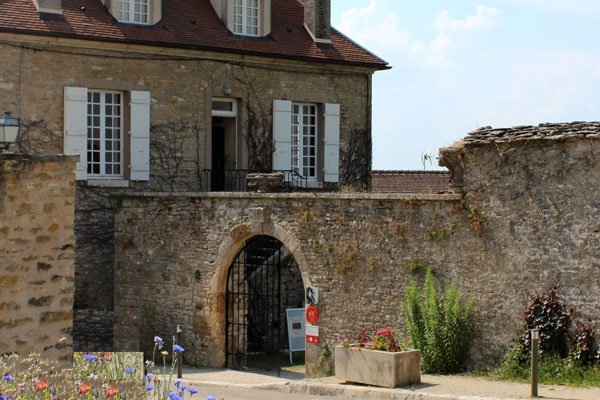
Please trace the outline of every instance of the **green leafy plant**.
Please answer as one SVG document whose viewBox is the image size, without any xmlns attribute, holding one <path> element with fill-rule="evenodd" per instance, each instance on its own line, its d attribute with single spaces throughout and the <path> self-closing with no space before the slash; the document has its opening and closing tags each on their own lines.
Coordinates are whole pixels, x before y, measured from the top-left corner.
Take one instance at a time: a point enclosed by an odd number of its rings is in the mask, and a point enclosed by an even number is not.
<svg viewBox="0 0 600 400">
<path fill-rule="evenodd" d="M 412 279 L 406 290 L 403 306 L 409 337 L 413 346 L 421 351 L 423 371 L 430 373 L 452 373 L 464 370 L 466 363 L 466 359 L 473 332 L 472 318 L 473 314 L 473 300 L 464 301 L 460 292 L 453 281 L 441 297 L 438 290 L 438 283 L 431 270 L 427 270 L 422 291 Z"/>
</svg>

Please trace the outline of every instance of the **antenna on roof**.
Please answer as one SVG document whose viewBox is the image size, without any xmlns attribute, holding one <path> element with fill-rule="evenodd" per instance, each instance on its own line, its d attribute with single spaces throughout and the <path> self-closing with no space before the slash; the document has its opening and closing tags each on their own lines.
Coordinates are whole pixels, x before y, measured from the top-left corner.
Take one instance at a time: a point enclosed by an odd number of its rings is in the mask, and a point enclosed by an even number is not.
<svg viewBox="0 0 600 400">
<path fill-rule="evenodd" d="M 431 167 L 433 156 L 432 157 L 433 149 L 429 148 L 423 151 L 421 155 L 421 159 L 423 166 L 423 170 L 426 170 L 426 165 L 428 161 Z"/>
</svg>

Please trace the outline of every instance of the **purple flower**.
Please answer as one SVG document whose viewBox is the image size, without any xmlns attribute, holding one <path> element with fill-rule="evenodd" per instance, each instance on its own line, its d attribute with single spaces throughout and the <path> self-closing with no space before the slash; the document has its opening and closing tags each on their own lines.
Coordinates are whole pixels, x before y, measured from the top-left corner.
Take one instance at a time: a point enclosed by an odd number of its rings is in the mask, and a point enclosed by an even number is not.
<svg viewBox="0 0 600 400">
<path fill-rule="evenodd" d="M 209 396 L 204 400 L 216 400 L 218 399 L 214 396 Z"/>
<path fill-rule="evenodd" d="M 179 394 L 174 392 L 170 392 L 168 395 L 168 398 L 171 400 L 185 400 Z"/>
<path fill-rule="evenodd" d="M 125 367 L 125 372 L 129 374 L 133 374 L 135 372 L 135 368 L 131 367 L 127 367 L 126 369 Z"/>
<path fill-rule="evenodd" d="M 188 392 L 192 395 L 196 394 L 199 392 L 195 389 L 190 387 L 186 389 L 188 390 Z"/>
<path fill-rule="evenodd" d="M 147 391 L 152 391 L 154 389 L 153 386 L 149 385 L 147 385 L 146 388 Z"/>
<path fill-rule="evenodd" d="M 185 350 L 182 346 L 175 344 L 173 346 L 173 351 L 179 353 L 183 353 Z"/>
<path fill-rule="evenodd" d="M 2 380 L 7 382 L 11 382 L 14 381 L 14 376 L 13 376 L 9 374 L 6 374 L 2 376 Z"/>
<path fill-rule="evenodd" d="M 173 384 L 175 385 L 173 386 L 179 387 L 179 386 L 181 383 L 181 381 L 179 380 L 175 380 Z"/>
<path fill-rule="evenodd" d="M 85 362 L 86 361 L 95 361 L 97 360 L 97 356 L 92 354 L 89 354 L 84 357 Z"/>
<path fill-rule="evenodd" d="M 155 336 L 154 338 L 154 342 L 155 346 L 158 346 L 158 349 L 162 349 L 164 344 L 164 342 L 162 338 L 158 336 Z"/>
</svg>

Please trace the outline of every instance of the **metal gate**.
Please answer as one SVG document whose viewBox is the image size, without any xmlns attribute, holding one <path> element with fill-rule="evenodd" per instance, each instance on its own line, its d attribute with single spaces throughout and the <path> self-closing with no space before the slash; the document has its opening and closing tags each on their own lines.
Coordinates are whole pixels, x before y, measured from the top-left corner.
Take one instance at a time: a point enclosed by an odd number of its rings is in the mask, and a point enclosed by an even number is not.
<svg viewBox="0 0 600 400">
<path fill-rule="evenodd" d="M 245 246 L 238 254 L 228 271 L 226 294 L 226 362 L 228 368 L 239 368 L 247 365 L 248 356 L 273 353 L 282 351 L 285 334 L 285 323 L 281 316 L 285 311 L 282 305 L 281 280 L 282 242 L 268 236 L 257 236 L 247 241 Z"/>
</svg>

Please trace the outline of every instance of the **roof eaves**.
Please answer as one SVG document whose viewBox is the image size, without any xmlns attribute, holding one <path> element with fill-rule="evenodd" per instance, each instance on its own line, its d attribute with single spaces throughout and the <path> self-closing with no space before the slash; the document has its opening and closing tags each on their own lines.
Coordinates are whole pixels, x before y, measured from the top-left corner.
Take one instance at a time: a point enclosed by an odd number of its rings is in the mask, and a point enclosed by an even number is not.
<svg viewBox="0 0 600 400">
<path fill-rule="evenodd" d="M 63 38 L 68 39 L 88 40 L 92 41 L 125 44 L 130 44 L 168 48 L 173 48 L 204 51 L 211 51 L 247 55 L 279 58 L 311 62 L 330 63 L 341 65 L 356 66 L 360 66 L 380 70 L 390 69 L 386 62 L 375 56 L 373 56 L 382 61 L 382 64 L 330 58 L 321 58 L 306 56 L 301 56 L 275 52 L 246 50 L 214 46 L 207 46 L 193 45 L 181 43 L 168 43 L 146 40 L 121 39 L 57 32 L 48 32 L 24 29 L 0 27 L 0 32 L 38 36 Z"/>
<path fill-rule="evenodd" d="M 359 48 L 373 57 L 380 61 L 382 65 L 381 70 L 387 70 L 392 68 L 387 61 L 384 60 L 375 54 L 344 34 L 342 33 L 338 30 L 333 27 L 330 28 L 343 38 L 355 46 Z"/>
</svg>

